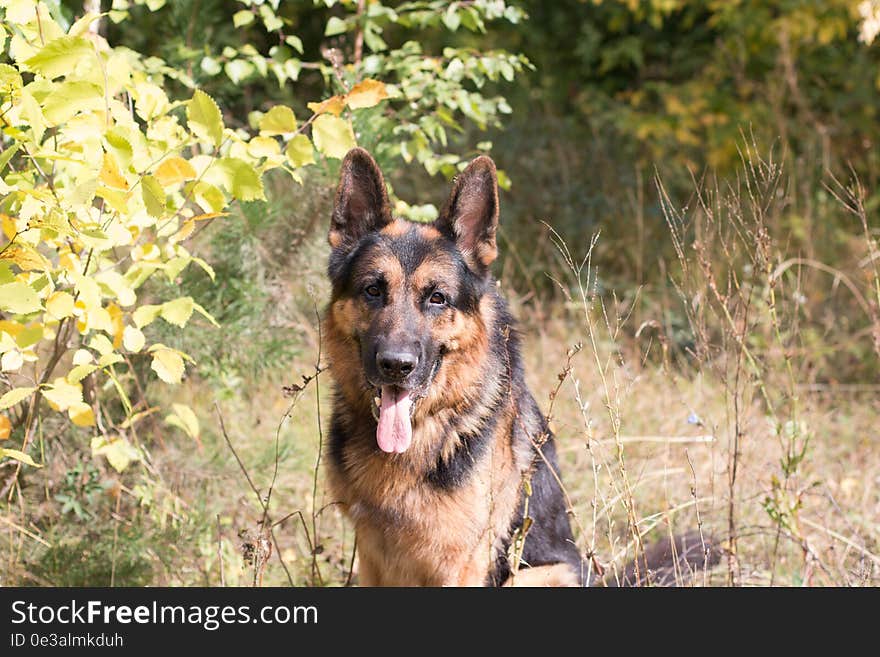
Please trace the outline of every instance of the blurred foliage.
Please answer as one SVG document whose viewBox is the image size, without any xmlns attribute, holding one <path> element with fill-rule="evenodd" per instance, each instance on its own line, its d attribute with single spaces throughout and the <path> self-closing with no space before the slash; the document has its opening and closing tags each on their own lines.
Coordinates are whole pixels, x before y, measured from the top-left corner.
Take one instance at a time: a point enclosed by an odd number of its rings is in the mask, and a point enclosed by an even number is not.
<svg viewBox="0 0 880 657">
<path fill-rule="evenodd" d="M 880 52 L 859 42 L 858 0 L 783 0 L 776 2 L 744 0 L 611 0 L 597 1 L 563 0 L 553 3 L 523 2 L 529 16 L 529 29 L 511 31 L 507 45 L 527 54 L 541 73 L 527 92 L 560 115 L 582 116 L 592 130 L 610 129 L 623 138 L 630 154 L 646 165 L 675 162 L 698 170 L 707 166 L 725 175 L 741 163 L 737 148 L 742 132 L 754 132 L 764 148 L 779 140 L 793 157 L 809 158 L 815 167 L 839 167 L 851 162 L 870 188 L 880 174 L 880 150 L 877 145 L 877 112 L 880 105 Z"/>
<path fill-rule="evenodd" d="M 134 19 L 107 26 L 108 38 L 142 52 L 155 54 L 217 98 L 231 122 L 254 126 L 275 102 L 289 103 L 299 116 L 319 106 L 306 100 L 325 95 L 324 110 L 338 115 L 344 100 L 364 78 L 382 81 L 388 102 L 353 117 L 358 144 L 371 150 L 383 166 L 392 169 L 416 160 L 431 176 L 439 171 L 450 179 L 472 155 L 455 149 L 469 124 L 480 130 L 501 125 L 500 118 L 512 110 L 503 96 L 486 88 L 494 82 L 510 82 L 530 64 L 523 56 L 481 45 L 484 35 L 498 24 L 518 24 L 525 18 L 522 9 L 500 0 L 408 2 L 387 2 L 347 0 L 200 0 L 116 2 L 113 6 Z M 415 218 L 433 218 L 437 209 L 412 208 L 401 202 L 397 211 Z"/>
</svg>

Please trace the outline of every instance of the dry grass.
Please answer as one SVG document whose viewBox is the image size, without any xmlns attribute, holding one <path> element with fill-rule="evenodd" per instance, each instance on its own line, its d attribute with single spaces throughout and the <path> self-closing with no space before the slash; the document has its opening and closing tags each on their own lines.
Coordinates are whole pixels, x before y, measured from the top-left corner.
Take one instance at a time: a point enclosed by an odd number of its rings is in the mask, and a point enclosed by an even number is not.
<svg viewBox="0 0 880 657">
<path fill-rule="evenodd" d="M 697 529 L 720 540 L 728 550 L 729 458 L 732 447 L 729 390 L 710 374 L 676 372 L 646 361 L 635 343 L 628 353 L 607 342 L 600 348 L 598 361 L 587 345 L 571 358 L 572 369 L 555 399 L 553 417 L 565 484 L 580 528 L 579 545 L 613 576 L 635 555 L 635 538 L 628 520 L 634 517 L 638 536 L 646 545 Z M 800 417 L 812 436 L 809 451 L 789 489 L 795 512 L 775 548 L 778 525 L 766 508 L 778 487 L 785 447 L 775 433 L 775 424 L 757 397 L 739 411 L 740 449 L 735 497 L 736 528 L 735 583 L 743 585 L 869 585 L 880 584 L 880 544 L 877 539 L 880 514 L 880 454 L 875 446 L 880 403 L 875 390 L 802 389 Z M 166 483 L 198 513 L 210 517 L 220 514 L 226 583 L 251 584 L 254 567 L 240 558 L 258 536 L 262 511 L 218 431 L 206 436 L 204 451 L 171 446 L 156 455 L 156 470 L 174 474 Z M 318 449 L 316 387 L 308 386 L 280 432 L 279 472 L 272 499 L 274 519 L 287 518 L 275 531 L 284 561 L 296 584 L 317 584 L 312 568 L 312 477 Z M 305 359 L 293 364 L 291 375 L 270 375 L 248 387 L 256 393 L 220 403 L 232 441 L 260 491 L 267 491 L 273 474 L 275 427 L 290 403 L 281 387 L 312 371 L 312 363 Z M 530 386 L 545 408 L 573 344 L 589 344 L 576 322 L 555 318 L 542 328 L 525 325 L 526 364 Z M 319 571 L 322 584 L 341 585 L 348 581 L 354 537 L 351 528 L 319 482 L 315 501 Z M 170 577 L 166 583 L 189 584 L 196 564 L 206 583 L 219 584 L 220 564 L 205 552 L 189 556 L 194 566 Z M 212 391 L 193 381 L 186 395 L 201 417 L 211 417 Z M 724 586 L 729 580 L 727 560 L 695 581 L 682 573 L 681 582 Z M 263 583 L 284 584 L 288 581 L 280 562 L 272 554 Z M 611 380 L 613 413 L 608 413 L 605 385 Z M 327 380 L 318 379 L 326 401 Z M 620 469 L 620 454 L 625 458 L 625 476 Z"/>
</svg>

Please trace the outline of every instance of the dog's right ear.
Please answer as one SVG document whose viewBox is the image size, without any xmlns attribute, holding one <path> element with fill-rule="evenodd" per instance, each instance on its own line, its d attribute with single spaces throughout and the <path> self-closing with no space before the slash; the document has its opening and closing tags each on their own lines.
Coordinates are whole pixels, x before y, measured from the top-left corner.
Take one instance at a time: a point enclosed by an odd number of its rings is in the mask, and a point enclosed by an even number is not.
<svg viewBox="0 0 880 657">
<path fill-rule="evenodd" d="M 363 148 L 356 148 L 349 151 L 343 160 L 328 239 L 332 248 L 352 247 L 366 234 L 379 230 L 392 221 L 391 209 L 382 173 L 372 156 Z"/>
</svg>

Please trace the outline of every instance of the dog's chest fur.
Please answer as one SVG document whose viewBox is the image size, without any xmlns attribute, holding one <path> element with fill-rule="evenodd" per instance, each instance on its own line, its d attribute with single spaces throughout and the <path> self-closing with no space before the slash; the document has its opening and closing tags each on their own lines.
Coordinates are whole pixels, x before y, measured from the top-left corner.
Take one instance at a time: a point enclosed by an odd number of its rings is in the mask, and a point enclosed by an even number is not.
<svg viewBox="0 0 880 657">
<path fill-rule="evenodd" d="M 391 456 L 380 453 L 366 440 L 349 440 L 343 450 L 343 468 L 331 468 L 330 483 L 336 497 L 343 503 L 356 526 L 360 564 L 361 583 L 375 585 L 484 585 L 500 551 L 506 548 L 519 501 L 523 474 L 529 463 L 529 455 L 515 448 L 512 439 L 514 416 L 511 408 L 504 410 L 487 445 L 474 455 L 467 468 L 456 480 L 439 484 L 431 475 L 437 468 L 437 447 L 450 453 L 463 448 L 462 441 L 456 432 L 448 433 L 447 423 L 434 417 L 425 418 L 415 427 L 412 452 Z M 469 458 L 459 453 L 456 458 Z"/>
</svg>

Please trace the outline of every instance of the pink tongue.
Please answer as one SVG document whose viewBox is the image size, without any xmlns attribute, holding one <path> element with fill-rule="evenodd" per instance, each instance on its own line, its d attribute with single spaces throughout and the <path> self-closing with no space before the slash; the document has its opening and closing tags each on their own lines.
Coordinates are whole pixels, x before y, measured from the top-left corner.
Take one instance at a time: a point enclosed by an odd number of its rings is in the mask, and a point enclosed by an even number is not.
<svg viewBox="0 0 880 657">
<path fill-rule="evenodd" d="M 412 438 L 412 428 L 410 416 L 411 400 L 408 391 L 392 386 L 383 386 L 382 390 L 380 411 L 377 429 L 377 441 L 381 450 L 388 453 L 402 453 L 410 446 Z"/>
</svg>

